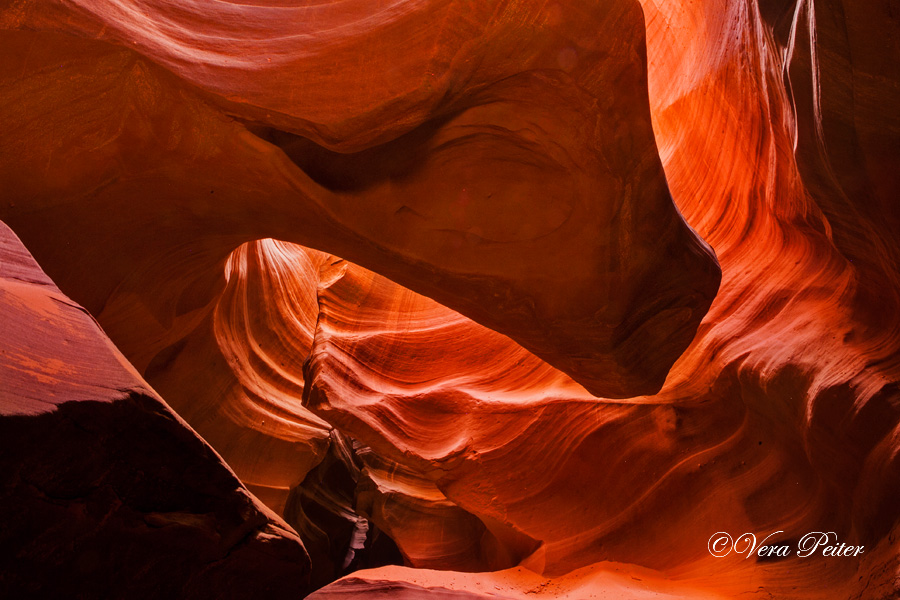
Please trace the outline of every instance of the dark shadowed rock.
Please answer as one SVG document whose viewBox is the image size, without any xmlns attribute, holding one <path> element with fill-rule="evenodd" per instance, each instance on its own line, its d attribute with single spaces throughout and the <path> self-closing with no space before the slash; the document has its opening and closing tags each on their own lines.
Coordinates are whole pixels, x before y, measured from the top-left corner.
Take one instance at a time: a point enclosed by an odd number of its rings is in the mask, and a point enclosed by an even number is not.
<svg viewBox="0 0 900 600">
<path fill-rule="evenodd" d="M 0 223 L 0 387 L 0 561 L 0 596 L 7 598 L 300 598 L 306 589 L 310 563 L 300 540 L 288 526 L 255 499 L 209 446 L 157 396 L 122 357 L 89 314 L 63 295 L 41 271 L 10 230 Z"/>
</svg>

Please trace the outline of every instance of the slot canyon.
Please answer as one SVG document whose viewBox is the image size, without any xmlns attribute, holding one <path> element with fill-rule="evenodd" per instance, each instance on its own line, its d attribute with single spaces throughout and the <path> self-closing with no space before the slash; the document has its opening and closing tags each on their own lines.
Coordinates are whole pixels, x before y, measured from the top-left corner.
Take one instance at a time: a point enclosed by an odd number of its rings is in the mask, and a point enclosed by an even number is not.
<svg viewBox="0 0 900 600">
<path fill-rule="evenodd" d="M 900 598 L 900 0 L 0 0 L 0 594 L 0 598 L 378 599 L 881 600 Z"/>
</svg>

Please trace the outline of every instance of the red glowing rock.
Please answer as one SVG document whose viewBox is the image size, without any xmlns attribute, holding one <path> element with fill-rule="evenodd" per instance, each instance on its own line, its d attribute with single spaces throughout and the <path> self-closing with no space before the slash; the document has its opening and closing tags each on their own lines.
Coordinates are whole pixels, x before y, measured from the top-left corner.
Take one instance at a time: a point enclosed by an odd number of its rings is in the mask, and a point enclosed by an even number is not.
<svg viewBox="0 0 900 600">
<path fill-rule="evenodd" d="M 310 562 L 298 537 L 284 522 L 251 496 L 217 454 L 168 408 L 109 341 L 91 316 L 60 292 L 43 273 L 12 232 L 0 222 L 0 379 L 0 510 L 4 515 L 0 530 L 0 596 L 9 597 L 243 598 L 263 592 L 267 597 L 298 598 L 306 588 Z"/>
<path fill-rule="evenodd" d="M 287 514 L 314 545 L 320 584 L 350 569 L 362 529 L 388 534 L 406 565 L 352 574 L 318 592 L 316 597 L 581 597 L 596 593 L 620 597 L 881 599 L 897 595 L 900 470 L 900 216 L 898 212 L 900 49 L 890 2 L 642 0 L 645 30 L 635 3 L 346 2 L 286 5 L 144 1 L 19 3 L 0 11 L 7 60 L 0 67 L 4 127 L 0 131 L 1 210 L 56 281 L 96 315 L 126 357 L 272 507 Z M 713 558 L 706 543 L 715 531 L 751 532 L 792 548 L 809 531 L 827 531 L 865 552 L 853 557 Z M 47 365 L 54 348 L 35 346 L 30 364 Z M 682 218 L 717 252 L 722 278 L 709 250 Z M 37 384 L 21 375 L 20 396 Z"/>
<path fill-rule="evenodd" d="M 126 289 L 154 313 L 170 312 L 176 294 L 207 299 L 216 263 L 242 242 L 269 236 L 332 252 L 395 279 L 509 336 L 598 395 L 627 397 L 659 390 L 672 364 L 690 342 L 718 287 L 719 271 L 711 251 L 684 222 L 671 201 L 650 126 L 641 15 L 637 2 L 583 3 L 565 10 L 535 2 L 514 7 L 488 1 L 476 9 L 451 3 L 419 2 L 379 10 L 364 3 L 288 7 L 152 2 L 125 4 L 21 5 L 0 15 L 9 29 L 6 103 L 18 105 L 4 131 L 4 181 L 16 204 L 1 211 L 63 287 L 94 311 Z M 91 246 L 79 264 L 105 265 L 104 282 L 78 283 L 65 256 L 52 256 L 61 236 L 75 247 Z M 105 234 L 69 224 L 101 212 L 118 231 Z M 91 42 L 29 29 L 66 32 L 117 43 Z M 170 282 L 152 283 L 164 255 Z M 120 269 L 106 263 L 113 253 L 127 257 Z M 41 175 L 49 164 L 56 172 L 48 182 Z M 225 114 L 253 123 L 245 128 Z M 180 80 L 149 61 L 169 68 Z M 357 58 L 367 48 L 365 65 Z"/>
</svg>

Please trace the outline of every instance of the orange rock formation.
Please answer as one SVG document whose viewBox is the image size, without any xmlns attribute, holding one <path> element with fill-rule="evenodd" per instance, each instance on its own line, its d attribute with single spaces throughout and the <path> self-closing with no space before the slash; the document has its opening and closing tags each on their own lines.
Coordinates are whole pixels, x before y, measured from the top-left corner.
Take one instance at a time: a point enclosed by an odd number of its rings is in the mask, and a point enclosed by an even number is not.
<svg viewBox="0 0 900 600">
<path fill-rule="evenodd" d="M 1 63 L 0 212 L 59 287 L 93 314 L 128 360 L 183 418 L 219 452 L 249 489 L 294 526 L 312 556 L 313 578 L 314 598 L 384 597 L 631 598 L 889 598 L 898 595 L 900 491 L 900 218 L 900 8 L 886 0 L 854 4 L 840 0 L 733 0 L 518 2 L 444 0 L 251 3 L 141 0 L 22 2 L 0 6 Z M 817 531 L 866 550 L 857 556 L 713 557 L 707 542 L 718 531 L 753 534 L 795 550 L 805 534 Z M 15 385 L 27 413 L 48 399 Z M 115 388 L 99 371 L 79 380 Z M 58 355 L 36 342 L 34 357 Z"/>
<path fill-rule="evenodd" d="M 88 597 L 180 598 L 242 598 L 258 594 L 276 598 L 297 598 L 308 586 L 310 561 L 297 535 L 278 517 L 251 496 L 217 454 L 159 398 L 118 351 L 87 312 L 60 292 L 41 270 L 8 227 L 0 223 L 0 316 L 4 333 L 0 340 L 0 491 L 0 592 L 7 598 Z"/>
</svg>

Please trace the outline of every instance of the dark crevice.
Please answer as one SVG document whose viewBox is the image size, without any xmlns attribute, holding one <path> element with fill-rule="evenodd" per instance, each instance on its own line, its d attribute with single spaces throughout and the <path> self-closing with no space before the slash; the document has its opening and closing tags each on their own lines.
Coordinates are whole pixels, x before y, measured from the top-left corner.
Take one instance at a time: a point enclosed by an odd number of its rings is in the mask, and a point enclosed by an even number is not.
<svg viewBox="0 0 900 600">
<path fill-rule="evenodd" d="M 364 446 L 333 429 L 331 435 L 329 449 L 321 463 L 311 470 L 301 484 L 292 489 L 286 503 L 283 517 L 298 532 L 312 560 L 310 589 L 318 589 L 356 570 L 392 565 L 404 565 L 403 556 L 395 542 L 371 521 L 361 514 L 357 507 L 357 490 L 364 465 L 357 452 Z"/>
<path fill-rule="evenodd" d="M 436 134 L 451 119 L 452 115 L 429 120 L 392 141 L 354 153 L 342 153 L 330 150 L 302 136 L 263 125 L 245 124 L 248 130 L 262 139 L 278 147 L 305 173 L 320 186 L 335 192 L 358 192 L 388 181 L 403 179 L 418 171 L 427 159 L 429 146 Z"/>
</svg>

